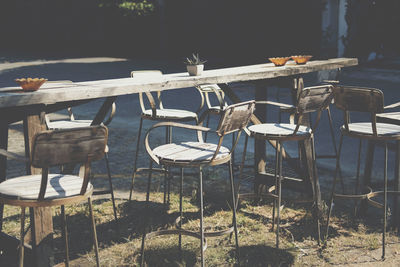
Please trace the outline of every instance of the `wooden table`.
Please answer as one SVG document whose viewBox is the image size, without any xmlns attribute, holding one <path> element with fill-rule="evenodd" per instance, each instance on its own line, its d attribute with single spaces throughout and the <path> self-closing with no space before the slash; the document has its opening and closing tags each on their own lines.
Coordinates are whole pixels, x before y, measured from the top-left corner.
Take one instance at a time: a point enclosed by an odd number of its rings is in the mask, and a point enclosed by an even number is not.
<svg viewBox="0 0 400 267">
<path fill-rule="evenodd" d="M 7 149 L 8 137 L 8 125 L 14 122 L 24 120 L 25 146 L 26 154 L 29 155 L 30 141 L 33 135 L 39 131 L 45 129 L 44 114 L 54 112 L 68 107 L 82 104 L 94 99 L 106 98 L 95 118 L 93 123 L 98 124 L 102 122 L 117 96 L 149 91 L 167 90 L 192 87 L 204 84 L 219 84 L 234 103 L 240 101 L 227 83 L 250 81 L 257 81 L 256 98 L 260 99 L 266 97 L 266 86 L 271 80 L 282 77 L 295 78 L 298 83 L 301 74 L 326 70 L 338 69 L 358 65 L 357 59 L 351 58 L 334 58 L 336 59 L 310 61 L 305 65 L 297 65 L 293 62 L 288 62 L 284 67 L 276 67 L 271 63 L 210 70 L 205 70 L 201 76 L 190 76 L 186 73 L 178 73 L 162 75 L 158 78 L 129 78 L 102 80 L 74 83 L 52 83 L 44 84 L 37 92 L 23 92 L 17 87 L 0 88 L 0 148 Z M 34 231 L 32 237 L 33 249 L 37 249 L 37 266 L 47 266 L 52 265 L 52 218 L 50 208 L 38 208 L 31 212 Z M 0 182 L 6 179 L 6 161 L 5 157 L 0 157 Z M 258 123 L 265 120 L 265 110 L 260 110 L 252 118 L 252 123 Z M 260 157 L 265 149 L 257 145 L 256 156 Z M 317 185 L 317 192 L 313 192 L 315 197 L 320 198 L 319 185 Z M 311 184 L 319 181 L 310 175 Z M 32 173 L 38 173 L 34 168 L 27 168 Z M 2 207 L 0 211 L 2 217 Z"/>
</svg>

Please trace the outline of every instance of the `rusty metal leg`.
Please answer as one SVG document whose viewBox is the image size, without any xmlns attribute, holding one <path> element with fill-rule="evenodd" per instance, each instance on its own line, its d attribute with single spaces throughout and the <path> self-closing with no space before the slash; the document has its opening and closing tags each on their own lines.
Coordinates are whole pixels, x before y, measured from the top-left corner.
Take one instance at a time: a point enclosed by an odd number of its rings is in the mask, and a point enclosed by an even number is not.
<svg viewBox="0 0 400 267">
<path fill-rule="evenodd" d="M 105 158 L 107 171 L 109 183 L 110 193 L 113 206 L 113 210 L 115 221 L 117 225 L 117 227 L 119 230 L 118 223 L 117 209 L 116 207 L 114 193 L 112 182 L 112 178 L 109 164 L 108 153 L 105 153 Z"/>
<path fill-rule="evenodd" d="M 143 119 L 141 116 L 140 122 L 138 134 L 137 139 L 136 149 L 135 153 L 135 157 L 133 171 L 131 183 L 131 185 L 129 197 L 129 201 L 131 201 L 132 197 L 132 196 L 134 181 L 137 169 L 137 162 L 139 153 L 140 141 L 141 134 L 143 123 Z"/>
<path fill-rule="evenodd" d="M 396 149 L 395 163 L 394 176 L 394 191 L 400 192 L 400 141 L 396 141 L 395 143 Z M 394 218 L 393 223 L 394 227 L 397 227 L 397 230 L 400 231 L 400 228 L 399 221 L 400 223 L 398 211 L 399 213 L 399 198 L 397 194 L 394 194 L 394 199 L 393 216 Z"/>
<path fill-rule="evenodd" d="M 238 233 L 236 219 L 236 207 L 235 203 L 236 201 L 236 197 L 234 185 L 233 170 L 232 161 L 229 161 L 229 172 L 231 189 L 232 199 L 232 203 L 233 207 L 232 208 L 233 223 L 235 235 L 236 254 L 237 262 L 237 263 L 241 262 L 239 260 L 239 250 Z"/>
<path fill-rule="evenodd" d="M 383 216 L 384 216 L 383 224 L 382 237 L 382 260 L 386 259 L 385 258 L 385 248 L 387 221 L 387 183 L 388 185 L 387 171 L 388 153 L 387 142 L 385 141 L 384 161 L 384 209 L 383 213 L 384 212 Z"/>
<path fill-rule="evenodd" d="M 201 240 L 200 244 L 201 258 L 201 266 L 203 267 L 205 266 L 204 257 L 204 253 L 203 249 L 204 245 L 204 237 L 203 218 L 203 184 L 202 169 L 203 168 L 199 167 L 199 184 L 200 202 L 200 234 Z"/>
<path fill-rule="evenodd" d="M 277 221 L 276 240 L 276 248 L 279 248 L 279 240 L 280 222 L 280 216 L 281 198 L 281 191 L 282 173 L 282 143 L 280 142 L 278 142 L 279 152 L 279 166 L 278 185 L 278 189 L 277 191 L 278 195 L 277 208 L 276 206 L 277 212 Z"/>
<path fill-rule="evenodd" d="M 356 182 L 354 194 L 357 195 L 359 190 L 359 183 L 360 171 L 361 159 L 362 143 L 362 139 L 359 140 L 358 158 L 357 165 Z M 357 204 L 358 202 L 356 198 L 354 205 L 354 218 L 356 215 L 357 208 Z"/>
<path fill-rule="evenodd" d="M 0 121 L 0 148 L 3 149 L 7 150 L 8 146 L 8 125 L 6 122 Z M 0 182 L 4 181 L 6 177 L 7 162 L 7 158 L 2 156 L 0 156 Z M 3 214 L 4 204 L 0 204 L 0 233 L 2 230 Z"/>
<path fill-rule="evenodd" d="M 179 229 L 182 229 L 182 225 L 183 209 L 182 204 L 183 206 L 183 186 L 184 172 L 184 168 L 181 168 L 181 172 L 180 187 L 180 201 L 179 206 L 180 214 Z M 181 253 L 182 249 L 182 235 L 183 234 L 179 233 L 179 250 Z"/>
<path fill-rule="evenodd" d="M 278 185 L 278 177 L 279 159 L 279 151 L 280 145 L 278 142 L 275 152 L 275 168 L 274 172 L 275 184 L 275 188 L 274 192 L 276 196 L 277 195 Z M 276 203 L 276 199 L 275 197 L 273 202 L 272 221 L 272 226 L 271 230 L 274 231 L 275 223 L 275 219 Z"/>
<path fill-rule="evenodd" d="M 314 203 L 313 207 L 315 212 L 317 212 L 316 216 L 315 216 L 317 228 L 317 243 L 319 247 L 320 245 L 321 236 L 320 229 L 320 214 L 318 208 L 319 207 L 318 198 L 315 198 L 314 196 Z M 312 145 L 313 163 L 314 179 L 316 179 L 316 163 L 315 144 L 315 140 L 313 136 L 312 139 Z M 314 186 L 316 186 L 317 182 L 315 180 L 314 182 Z M 314 191 L 317 191 L 315 188 Z"/>
<path fill-rule="evenodd" d="M 246 134 L 244 146 L 241 163 L 239 171 L 239 178 L 237 184 L 237 186 L 235 186 L 236 190 L 235 190 L 237 197 L 235 203 L 235 207 L 236 211 L 239 203 L 239 201 L 240 183 L 243 178 L 243 170 L 245 165 L 245 161 L 247 149 L 248 141 L 248 135 Z"/>
<path fill-rule="evenodd" d="M 24 245 L 25 233 L 24 229 L 25 225 L 25 207 L 21 207 L 21 213 L 20 232 L 20 237 L 19 256 L 19 267 L 23 267 L 24 263 Z"/>
<path fill-rule="evenodd" d="M 69 265 L 69 252 L 68 237 L 68 233 L 66 220 L 65 207 L 63 204 L 61 207 L 61 219 L 62 235 L 63 241 L 64 239 L 65 248 L 64 253 L 65 251 L 65 266 L 68 267 Z"/>
<path fill-rule="evenodd" d="M 331 213 L 333 208 L 334 194 L 338 175 L 340 167 L 340 158 L 343 140 L 343 135 L 341 135 L 339 145 L 338 156 L 336 160 L 336 166 L 334 178 L 332 187 L 331 192 L 330 202 L 328 207 L 328 211 L 326 227 L 326 232 L 324 240 L 325 244 L 326 244 L 329 232 L 329 226 Z"/>
<path fill-rule="evenodd" d="M 374 141 L 368 141 L 367 154 L 366 161 L 365 159 L 364 176 L 362 189 L 368 186 L 370 186 L 371 181 L 371 177 L 373 165 L 374 151 L 375 145 Z M 359 214 L 360 216 L 364 216 L 366 214 L 367 210 L 368 204 L 366 200 L 363 200 L 360 205 Z"/>
<path fill-rule="evenodd" d="M 91 225 L 93 237 L 93 241 L 95 253 L 96 259 L 96 266 L 98 267 L 100 266 L 99 259 L 98 243 L 97 238 L 96 227 L 93 213 L 91 197 L 88 198 L 88 203 L 91 220 Z"/>
</svg>

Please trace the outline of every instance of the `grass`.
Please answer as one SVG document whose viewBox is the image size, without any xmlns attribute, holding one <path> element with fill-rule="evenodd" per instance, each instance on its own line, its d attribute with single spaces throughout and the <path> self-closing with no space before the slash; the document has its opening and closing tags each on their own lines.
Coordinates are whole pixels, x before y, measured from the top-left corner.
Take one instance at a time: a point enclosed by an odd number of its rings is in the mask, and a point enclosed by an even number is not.
<svg viewBox="0 0 400 267">
<path fill-rule="evenodd" d="M 317 246 L 316 235 L 316 226 L 312 217 L 309 204 L 291 204 L 287 203 L 281 214 L 280 249 L 275 248 L 275 232 L 271 232 L 272 220 L 271 222 L 272 206 L 270 201 L 244 201 L 240 203 L 237 219 L 239 232 L 240 266 L 321 266 L 353 264 L 355 266 L 384 264 L 380 261 L 381 245 L 381 212 L 371 208 L 366 220 L 355 220 L 349 216 L 351 208 L 338 204 L 333 216 L 328 245 L 324 248 Z M 119 226 L 117 230 L 113 215 L 112 203 L 107 199 L 94 199 L 94 207 L 100 251 L 101 266 L 139 266 L 140 255 L 141 235 L 144 224 L 153 231 L 159 229 L 173 229 L 175 220 L 179 213 L 179 198 L 177 185 L 172 186 L 171 201 L 168 207 L 163 204 L 163 193 L 153 192 L 147 209 L 142 190 L 145 186 L 145 179 L 138 179 L 136 185 L 135 200 L 118 199 Z M 193 237 L 183 236 L 182 253 L 178 249 L 178 236 L 169 235 L 146 240 L 145 259 L 147 266 L 199 266 L 199 240 Z M 69 229 L 71 266 L 95 266 L 87 203 L 65 207 Z M 205 223 L 207 231 L 224 229 L 230 225 L 232 215 L 227 182 L 213 177 L 206 180 L 204 200 L 205 206 Z M 205 256 L 207 266 L 237 266 L 234 238 L 229 235 L 207 238 L 208 245 Z M 189 230 L 195 230 L 199 228 L 198 211 L 198 201 L 194 179 L 189 181 L 184 189 L 183 209 L 185 213 L 183 227 Z M 19 237 L 19 208 L 5 206 L 3 232 Z M 64 255 L 60 229 L 60 208 L 55 208 L 54 213 L 54 242 L 56 263 L 62 265 Z M 400 249 L 399 238 L 393 231 L 389 231 L 387 238 L 387 259 L 384 266 L 389 266 L 399 260 Z M 0 266 L 12 266 L 11 260 L 0 256 Z M 290 194 L 290 190 L 283 193 Z M 153 183 L 157 189 L 157 183 Z"/>
</svg>

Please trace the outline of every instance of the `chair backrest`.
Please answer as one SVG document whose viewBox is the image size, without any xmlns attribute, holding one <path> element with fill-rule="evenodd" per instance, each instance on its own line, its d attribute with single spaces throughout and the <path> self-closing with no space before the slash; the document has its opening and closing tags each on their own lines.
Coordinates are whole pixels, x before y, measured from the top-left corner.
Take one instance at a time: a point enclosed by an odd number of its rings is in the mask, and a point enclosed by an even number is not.
<svg viewBox="0 0 400 267">
<path fill-rule="evenodd" d="M 300 113 L 307 113 L 324 110 L 329 106 L 333 97 L 333 85 L 323 85 L 310 87 L 305 88 L 300 92 L 297 104 L 297 111 Z"/>
<path fill-rule="evenodd" d="M 378 89 L 372 88 L 359 87 L 351 86 L 343 86 L 335 86 L 334 91 L 334 98 L 335 106 L 340 109 L 344 111 L 344 125 L 346 130 L 349 132 L 350 112 L 360 112 L 369 113 L 371 118 L 371 124 L 373 135 L 377 137 L 376 117 L 376 113 L 380 113 L 384 111 L 384 96 L 382 91 Z"/>
<path fill-rule="evenodd" d="M 131 73 L 131 77 L 134 78 L 159 78 L 162 76 L 162 72 L 158 70 L 143 70 L 141 71 L 132 71 Z M 157 91 L 156 94 L 156 98 L 158 102 L 156 103 L 153 96 L 151 92 L 145 92 L 146 95 L 150 105 L 150 108 L 155 111 L 158 108 L 163 109 L 163 105 L 161 97 L 161 91 Z M 146 109 L 146 108 L 143 97 L 143 93 L 139 92 L 139 100 L 142 111 L 143 113 Z"/>
<path fill-rule="evenodd" d="M 238 131 L 242 130 L 248 124 L 253 113 L 255 109 L 255 101 L 253 100 L 251 101 L 243 102 L 226 107 L 220 118 L 220 120 L 216 131 L 219 136 L 221 136 Z"/>
<path fill-rule="evenodd" d="M 104 156 L 108 135 L 108 129 L 104 126 L 91 126 L 93 127 L 88 127 L 63 130 L 52 130 L 41 132 L 34 136 L 31 157 L 31 163 L 33 167 L 40 168 L 47 168 L 53 166 L 68 164 L 82 164 L 93 161 L 99 160 Z"/>
<path fill-rule="evenodd" d="M 228 106 L 227 102 L 225 100 L 225 94 L 223 90 L 216 84 L 206 84 L 204 85 L 200 85 L 196 87 L 200 90 L 200 92 L 204 94 L 206 103 L 208 108 L 214 107 L 213 106 L 211 102 L 210 95 L 211 94 L 215 95 L 215 96 L 218 102 L 218 106 L 222 109 L 227 106 Z"/>
<path fill-rule="evenodd" d="M 384 98 L 383 93 L 381 90 L 373 88 L 369 88 L 350 86 L 335 86 L 334 93 L 334 98 L 335 106 L 340 109 L 344 111 L 366 112 L 375 113 L 379 113 L 383 112 L 384 102 Z"/>
</svg>

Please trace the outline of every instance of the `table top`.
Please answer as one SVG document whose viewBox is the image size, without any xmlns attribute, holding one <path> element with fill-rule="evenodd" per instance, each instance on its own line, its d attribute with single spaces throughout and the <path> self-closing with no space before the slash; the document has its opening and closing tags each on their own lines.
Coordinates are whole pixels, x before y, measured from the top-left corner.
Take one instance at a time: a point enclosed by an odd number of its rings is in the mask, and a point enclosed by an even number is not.
<svg viewBox="0 0 400 267">
<path fill-rule="evenodd" d="M 357 58 L 334 58 L 326 60 L 312 60 L 303 65 L 297 65 L 294 61 L 289 61 L 285 66 L 277 67 L 271 63 L 225 68 L 206 70 L 199 76 L 189 76 L 187 72 L 181 73 L 166 74 L 158 76 L 149 77 L 125 78 L 80 82 L 70 83 L 66 82 L 50 83 L 45 83 L 38 91 L 32 92 L 23 92 L 20 87 L 10 87 L 0 88 L 0 108 L 14 107 L 18 107 L 39 104 L 54 104 L 58 102 L 91 99 L 130 94 L 149 91 L 156 91 L 192 87 L 203 84 L 215 84 L 268 79 L 308 73 L 318 71 L 354 66 L 358 64 Z"/>
</svg>

